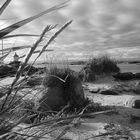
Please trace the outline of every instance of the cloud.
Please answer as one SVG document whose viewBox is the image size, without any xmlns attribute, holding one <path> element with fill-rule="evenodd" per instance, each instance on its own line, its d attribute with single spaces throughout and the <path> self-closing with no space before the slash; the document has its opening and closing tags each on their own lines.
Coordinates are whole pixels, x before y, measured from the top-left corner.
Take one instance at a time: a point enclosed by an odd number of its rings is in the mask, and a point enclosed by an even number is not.
<svg viewBox="0 0 140 140">
<path fill-rule="evenodd" d="M 84 57 L 88 55 L 93 55 L 95 51 L 97 55 L 101 53 L 101 52 L 105 52 L 117 57 L 117 56 L 121 51 L 118 50 L 125 50 L 125 54 L 130 57 L 132 51 L 132 54 L 137 54 L 137 49 L 132 50 L 134 47 L 138 48 L 140 44 L 139 38 L 140 34 L 140 7 L 139 9 L 140 1 L 138 0 L 87 0 L 89 1 L 83 0 L 71 0 L 66 8 L 60 9 L 62 10 L 55 11 L 47 15 L 43 16 L 36 20 L 24 26 L 12 33 L 33 33 L 40 34 L 44 27 L 49 24 L 54 24 L 58 23 L 59 25 L 57 29 L 64 24 L 67 20 L 73 19 L 73 23 L 60 35 L 50 47 L 54 47 L 59 52 L 58 56 L 62 55 L 70 57 L 70 56 L 75 58 Z M 6 21 L 0 20 L 0 29 L 10 24 L 41 12 L 54 5 L 55 5 L 61 2 L 58 0 L 52 0 L 54 1 L 48 0 L 49 1 L 43 0 L 38 1 L 32 0 L 13 0 L 9 6 L 4 13 L 2 18 L 9 18 L 13 17 L 17 19 L 11 20 Z M 36 40 L 34 39 L 21 38 L 21 44 L 25 43 L 31 44 Z M 15 45 L 20 44 L 20 39 L 17 39 Z M 126 55 L 122 54 L 122 57 L 125 57 Z M 5 1 L 3 0 L 0 3 L 0 4 Z"/>
</svg>

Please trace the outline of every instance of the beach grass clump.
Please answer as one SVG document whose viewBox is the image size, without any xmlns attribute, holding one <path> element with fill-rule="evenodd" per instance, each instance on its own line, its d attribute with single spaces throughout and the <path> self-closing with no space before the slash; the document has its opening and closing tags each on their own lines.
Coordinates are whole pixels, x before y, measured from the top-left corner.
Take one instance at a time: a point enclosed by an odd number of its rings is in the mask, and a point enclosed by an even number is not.
<svg viewBox="0 0 140 140">
<path fill-rule="evenodd" d="M 69 104 L 70 108 L 75 109 L 75 108 L 79 108 L 85 105 L 86 101 L 87 101 L 85 97 L 81 81 L 79 78 L 77 73 L 73 71 L 68 67 L 64 67 L 58 68 L 57 66 L 53 66 L 49 68 L 49 69 L 46 73 L 46 75 L 43 82 L 44 88 L 45 89 L 42 94 L 41 98 L 39 100 L 39 106 L 40 110 L 59 110 L 63 108 L 65 106 Z"/>
<path fill-rule="evenodd" d="M 96 76 L 99 75 L 109 75 L 111 74 L 120 72 L 120 70 L 118 66 L 117 65 L 117 61 L 115 59 L 111 59 L 109 56 L 105 55 L 105 56 L 94 57 L 90 59 L 89 60 L 84 67 L 83 69 L 82 67 L 81 73 L 83 73 L 84 79 L 86 81 L 90 82 L 96 80 Z"/>
<path fill-rule="evenodd" d="M 71 75 L 74 74 L 72 70 L 67 66 L 64 66 L 60 67 L 54 64 L 55 65 L 52 65 L 47 69 L 45 78 L 43 84 L 46 88 L 46 86 L 49 87 L 54 86 L 52 87 L 56 86 L 62 82 L 63 83 L 65 83 L 65 81 L 67 77 L 67 75 Z"/>
</svg>

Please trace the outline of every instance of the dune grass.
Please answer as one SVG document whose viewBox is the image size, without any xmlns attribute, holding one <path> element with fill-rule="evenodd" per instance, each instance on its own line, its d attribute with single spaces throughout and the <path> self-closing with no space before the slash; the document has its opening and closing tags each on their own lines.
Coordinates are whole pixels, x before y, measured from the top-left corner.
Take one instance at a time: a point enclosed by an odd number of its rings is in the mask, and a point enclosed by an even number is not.
<svg viewBox="0 0 140 140">
<path fill-rule="evenodd" d="M 41 112 L 35 108 L 35 102 L 27 96 L 33 93 L 34 89 L 23 91 L 22 92 L 21 87 L 27 82 L 29 77 L 25 76 L 21 81 L 19 80 L 29 60 L 42 40 L 43 40 L 46 33 L 51 30 L 57 26 L 47 26 L 43 31 L 39 38 L 27 54 L 22 65 L 19 68 L 13 81 L 11 85 L 4 87 L 4 95 L 0 97 L 0 139 L 8 140 L 13 139 L 17 140 L 20 139 L 29 139 L 31 140 L 43 138 L 47 139 L 46 135 L 59 128 L 65 126 L 65 129 L 54 139 L 60 139 L 67 131 L 70 126 L 67 126 L 77 119 L 84 117 L 93 116 L 110 112 L 112 112 L 112 110 L 103 111 L 99 112 L 83 114 L 87 107 L 88 100 L 85 99 L 83 90 L 81 82 L 77 74 L 69 69 L 68 67 L 66 68 L 59 69 L 56 67 L 52 68 L 48 71 L 46 75 L 43 83 L 44 87 L 52 87 L 56 86 L 61 85 L 63 90 L 63 94 L 62 96 L 65 101 L 65 106 L 61 110 L 57 111 L 52 111 L 49 116 L 47 116 L 48 112 Z M 52 11 L 57 10 L 66 6 L 65 2 L 61 4 L 53 7 L 37 15 L 19 22 L 0 30 L 0 39 L 2 39 L 9 33 L 29 22 L 47 13 Z M 32 66 L 38 58 L 46 49 L 51 42 L 67 27 L 73 22 L 69 21 L 50 37 L 50 38 L 40 51 L 37 57 L 31 65 Z M 69 115 L 64 112 L 67 102 L 74 109 L 79 107 L 82 110 L 74 110 L 74 113 Z M 24 123 L 30 121 L 32 122 L 32 125 L 21 128 L 17 130 L 19 124 Z M 12 0 L 7 0 L 5 4 L 0 8 L 0 16 L 4 10 Z M 40 117 L 40 114 L 45 114 L 45 117 L 40 119 L 37 122 L 37 118 Z M 42 89 L 38 89 L 38 93 L 40 93 Z M 35 128 L 32 132 L 31 128 Z M 96 106 L 97 107 L 99 110 L 99 106 Z M 12 28 L 15 27 L 17 28 Z"/>
<path fill-rule="evenodd" d="M 45 98 L 53 98 L 53 100 L 61 100 L 61 103 L 57 102 L 56 104 L 59 109 L 63 106 L 69 104 L 70 107 L 74 109 L 75 108 L 82 108 L 83 105 L 84 107 L 87 101 L 84 95 L 84 90 L 83 92 L 82 84 L 78 76 L 78 73 L 77 73 L 73 71 L 67 66 L 62 67 L 58 67 L 55 65 L 53 65 L 47 70 L 46 75 L 44 79 L 44 80 L 43 84 L 45 88 L 49 88 L 50 93 L 49 91 L 48 93 L 46 92 L 44 93 L 41 100 Z M 52 92 L 51 94 L 51 89 L 53 90 Z M 62 101 L 63 103 L 61 107 L 61 105 Z M 54 105 L 55 104 L 51 105 L 54 106 Z M 56 93 L 58 94 L 55 94 Z"/>
<path fill-rule="evenodd" d="M 46 75 L 44 81 L 44 86 L 53 86 L 57 85 L 57 83 L 59 84 L 60 82 L 65 83 L 67 79 L 67 78 L 69 75 L 73 75 L 74 76 L 73 74 L 75 73 L 69 68 L 69 66 L 64 65 L 61 67 L 58 66 L 54 64 L 53 65 L 51 64 L 48 69 L 47 68 Z"/>
<path fill-rule="evenodd" d="M 117 67 L 117 62 L 116 60 L 109 57 L 110 56 L 105 55 L 105 56 L 94 57 L 90 59 L 89 60 L 86 64 L 82 69 L 80 73 L 84 80 L 87 81 L 92 81 L 96 80 L 96 76 L 99 75 L 109 75 L 111 74 L 120 72 L 120 70 L 118 66 Z"/>
<path fill-rule="evenodd" d="M 39 38 L 27 54 L 22 65 L 19 68 L 13 81 L 11 85 L 10 85 L 5 89 L 4 90 L 4 94 L 1 96 L 0 101 L 0 110 L 1 108 L 0 115 L 0 120 L 2 120 L 0 124 L 0 138 L 3 139 L 7 139 L 7 140 L 11 138 L 9 135 L 14 134 L 11 130 L 21 123 L 26 121 L 27 120 L 28 120 L 33 116 L 37 114 L 33 112 L 33 108 L 32 107 L 34 106 L 31 101 L 32 100 L 24 100 L 25 97 L 31 93 L 28 91 L 21 96 L 19 96 L 20 90 L 21 85 L 23 85 L 26 79 L 27 81 L 28 79 L 26 74 L 24 78 L 17 86 L 18 81 L 30 58 L 40 43 L 44 39 L 44 35 L 49 31 L 56 27 L 56 25 L 54 26 L 47 26 L 43 31 Z M 65 7 L 67 2 L 65 2 L 63 3 L 55 6 L 37 15 L 19 22 L 12 25 L 8 27 L 1 30 L 0 31 L 0 39 L 3 39 L 6 35 L 14 30 L 35 19 L 49 12 L 51 12 L 59 9 Z M 71 24 L 72 21 L 71 21 L 67 23 L 55 33 L 50 38 L 44 46 L 40 51 L 38 56 L 35 60 L 34 62 L 36 61 L 41 54 L 45 51 L 48 46 L 64 29 Z M 4 4 L 0 9 L 0 14 L 2 14 L 5 9 L 11 1 L 12 0 L 7 0 Z M 22 114 L 23 116 L 18 118 L 18 120 L 13 120 L 14 115 L 16 111 L 19 116 Z M 16 25 L 16 28 L 12 28 L 15 27 Z M 1 88 L 2 90 L 4 89 L 2 88 Z M 34 63 L 31 65 L 32 66 Z M 4 137 L 7 136 L 9 137 Z M 16 89 L 15 87 L 16 85 Z M 12 124 L 11 122 L 12 120 Z"/>
</svg>

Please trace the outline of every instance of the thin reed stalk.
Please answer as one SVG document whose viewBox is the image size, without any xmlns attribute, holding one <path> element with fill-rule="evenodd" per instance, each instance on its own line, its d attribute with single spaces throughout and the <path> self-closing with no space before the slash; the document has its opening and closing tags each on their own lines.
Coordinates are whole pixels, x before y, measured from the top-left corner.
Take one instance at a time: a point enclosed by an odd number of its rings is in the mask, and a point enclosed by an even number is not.
<svg viewBox="0 0 140 140">
<path fill-rule="evenodd" d="M 73 115 L 71 116 L 58 118 L 50 119 L 46 121 L 32 125 L 28 127 L 18 130 L 18 131 L 22 131 L 26 129 L 28 129 L 42 125 L 43 125 L 54 122 L 60 121 L 64 120 L 62 121 L 67 120 L 69 120 L 74 118 L 85 117 L 91 117 L 92 115 L 92 117 L 97 115 L 111 113 L 109 112 L 114 112 L 117 110 L 105 110 L 107 111 L 103 111 L 92 113 L 87 113 L 83 114 Z"/>
<path fill-rule="evenodd" d="M 35 62 L 41 55 L 46 49 L 53 40 L 66 28 L 72 23 L 72 20 L 69 21 L 65 24 L 52 36 L 47 43 L 42 49 L 36 58 L 33 63 L 34 65 Z"/>
<path fill-rule="evenodd" d="M 0 39 L 1 39 L 8 34 L 24 25 L 42 16 L 53 11 L 54 11 L 58 10 L 67 6 L 67 3 L 68 1 L 61 3 L 50 8 L 36 15 L 25 19 L 11 25 L 5 28 L 0 30 Z M 1 8 L 0 11 L 1 12 L 2 11 L 3 13 L 3 9 L 5 9 L 4 5 L 6 5 L 4 4 Z M 6 6 L 9 4 L 8 2 L 8 1 L 12 1 L 11 0 L 7 0 L 7 2 Z"/>
<path fill-rule="evenodd" d="M 40 37 L 36 42 L 32 48 L 30 50 L 28 54 L 27 54 L 23 63 L 19 68 L 16 74 L 16 76 L 12 83 L 10 88 L 8 92 L 7 91 L 7 95 L 3 104 L 1 108 L 1 112 L 2 111 L 7 100 L 12 91 L 14 86 L 19 79 L 25 67 L 33 53 L 38 46 L 40 42 L 41 42 L 43 38 L 46 33 L 47 32 L 51 30 L 52 29 L 51 26 L 47 26 L 43 31 Z"/>
<path fill-rule="evenodd" d="M 12 0 L 7 0 L 2 6 L 0 9 L 0 17 L 1 15 L 4 11 L 11 1 Z"/>
<path fill-rule="evenodd" d="M 72 23 L 72 20 L 66 23 L 55 33 L 54 34 L 49 40 L 39 53 L 35 60 L 33 62 L 30 66 L 30 67 L 33 66 L 36 61 L 46 49 L 53 40 L 66 28 Z M 67 78 L 69 76 L 67 75 L 65 79 L 65 80 L 61 79 L 61 78 L 54 75 L 51 76 L 58 78 L 60 81 L 65 82 Z M 58 25 L 54 25 L 56 26 L 51 27 L 51 29 L 53 29 Z M 29 67 L 29 70 L 28 71 L 31 69 Z M 27 73 L 28 73 L 29 72 L 27 72 Z"/>
</svg>

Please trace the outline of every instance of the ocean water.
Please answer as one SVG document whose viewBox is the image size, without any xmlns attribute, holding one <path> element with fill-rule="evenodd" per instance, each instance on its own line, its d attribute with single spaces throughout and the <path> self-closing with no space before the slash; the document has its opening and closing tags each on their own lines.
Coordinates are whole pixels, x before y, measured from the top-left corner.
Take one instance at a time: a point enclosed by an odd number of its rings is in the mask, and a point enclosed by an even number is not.
<svg viewBox="0 0 140 140">
<path fill-rule="evenodd" d="M 118 65 L 120 68 L 121 72 L 127 72 L 140 73 L 140 63 L 136 64 L 124 63 L 119 64 Z M 77 72 L 81 70 L 84 65 L 69 65 L 69 66 L 72 70 L 77 71 Z M 42 66 L 50 67 L 50 65 L 49 64 L 45 64 L 45 66 L 43 63 L 42 65 L 38 65 L 38 67 L 44 67 Z M 56 64 L 59 65 L 60 67 L 64 65 L 62 64 Z"/>
<path fill-rule="evenodd" d="M 118 64 L 119 68 L 120 66 L 121 72 L 127 72 L 140 73 L 140 63 L 136 64 L 122 63 L 123 64 Z"/>
</svg>

